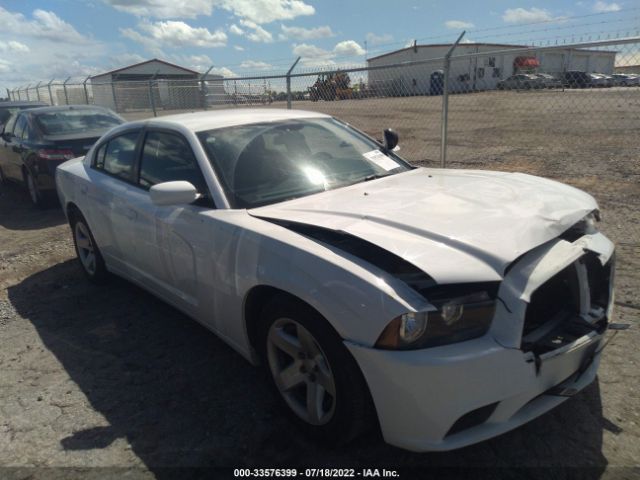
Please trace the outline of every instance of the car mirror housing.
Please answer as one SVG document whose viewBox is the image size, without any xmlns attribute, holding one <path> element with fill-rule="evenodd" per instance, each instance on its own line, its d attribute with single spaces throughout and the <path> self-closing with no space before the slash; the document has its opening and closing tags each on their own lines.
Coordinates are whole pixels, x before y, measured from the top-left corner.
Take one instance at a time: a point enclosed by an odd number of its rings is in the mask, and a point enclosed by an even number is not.
<svg viewBox="0 0 640 480">
<path fill-rule="evenodd" d="M 386 151 L 391 151 L 398 145 L 399 139 L 398 133 L 391 129 L 384 129 L 384 147 Z"/>
<path fill-rule="evenodd" d="M 172 181 L 156 184 L 150 188 L 150 196 L 153 203 L 159 206 L 183 205 L 192 203 L 200 197 L 194 185 L 186 181 Z"/>
</svg>

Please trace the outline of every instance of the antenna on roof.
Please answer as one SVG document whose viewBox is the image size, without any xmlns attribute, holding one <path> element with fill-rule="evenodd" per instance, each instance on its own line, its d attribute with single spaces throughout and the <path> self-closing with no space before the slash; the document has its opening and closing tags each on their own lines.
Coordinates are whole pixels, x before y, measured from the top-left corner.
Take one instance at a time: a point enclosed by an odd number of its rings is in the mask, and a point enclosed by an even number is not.
<svg viewBox="0 0 640 480">
<path fill-rule="evenodd" d="M 414 47 L 414 53 L 417 53 L 418 49 L 417 51 L 417 40 L 418 39 L 414 40 L 413 49 Z"/>
</svg>

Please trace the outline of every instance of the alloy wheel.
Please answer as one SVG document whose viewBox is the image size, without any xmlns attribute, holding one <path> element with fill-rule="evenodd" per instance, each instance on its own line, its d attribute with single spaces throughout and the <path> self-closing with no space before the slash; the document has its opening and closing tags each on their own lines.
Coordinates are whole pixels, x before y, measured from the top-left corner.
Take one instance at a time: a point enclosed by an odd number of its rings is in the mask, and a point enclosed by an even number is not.
<svg viewBox="0 0 640 480">
<path fill-rule="evenodd" d="M 78 256 L 83 267 L 89 275 L 94 275 L 96 272 L 96 252 L 87 227 L 82 221 L 77 221 L 74 228 L 75 241 L 77 248 Z"/>
<path fill-rule="evenodd" d="M 325 354 L 312 334 L 297 321 L 287 318 L 281 318 L 274 321 L 268 332 L 267 339 L 267 356 L 270 369 L 277 387 L 286 402 L 296 415 L 306 422 L 312 425 L 323 425 L 329 422 L 333 417 L 336 405 L 336 382 Z"/>
</svg>

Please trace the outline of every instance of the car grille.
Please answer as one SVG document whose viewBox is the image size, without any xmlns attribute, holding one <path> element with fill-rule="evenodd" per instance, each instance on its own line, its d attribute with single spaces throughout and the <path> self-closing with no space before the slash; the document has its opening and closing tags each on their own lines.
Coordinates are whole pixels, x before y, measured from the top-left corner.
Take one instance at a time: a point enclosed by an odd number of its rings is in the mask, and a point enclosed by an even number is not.
<svg viewBox="0 0 640 480">
<path fill-rule="evenodd" d="M 601 264 L 596 254 L 589 252 L 541 285 L 532 295 L 525 316 L 521 348 L 526 351 L 534 351 L 537 355 L 561 347 L 594 330 L 603 331 L 607 323 L 606 312 L 609 302 L 614 261 L 613 256 L 605 265 Z M 588 288 L 581 288 L 586 281 Z M 579 273 L 586 270 L 586 276 Z"/>
</svg>

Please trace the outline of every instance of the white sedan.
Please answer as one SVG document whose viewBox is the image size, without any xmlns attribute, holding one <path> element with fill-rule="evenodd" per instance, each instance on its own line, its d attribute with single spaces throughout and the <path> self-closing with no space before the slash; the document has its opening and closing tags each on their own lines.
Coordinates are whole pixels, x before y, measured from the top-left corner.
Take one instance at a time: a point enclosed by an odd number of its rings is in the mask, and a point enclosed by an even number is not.
<svg viewBox="0 0 640 480">
<path fill-rule="evenodd" d="M 594 381 L 613 300 L 613 245 L 597 228 L 597 202 L 585 192 L 553 181 L 517 173 L 415 168 L 395 154 L 397 135 L 388 129 L 381 144 L 341 121 L 319 113 L 269 109 L 244 109 L 176 115 L 125 124 L 110 131 L 84 157 L 65 162 L 57 171 L 58 194 L 72 229 L 79 261 L 89 280 L 100 281 L 110 272 L 134 282 L 199 321 L 253 363 L 264 365 L 292 418 L 314 436 L 341 443 L 378 424 L 388 443 L 415 451 L 455 449 L 501 434 L 542 414 Z"/>
</svg>

